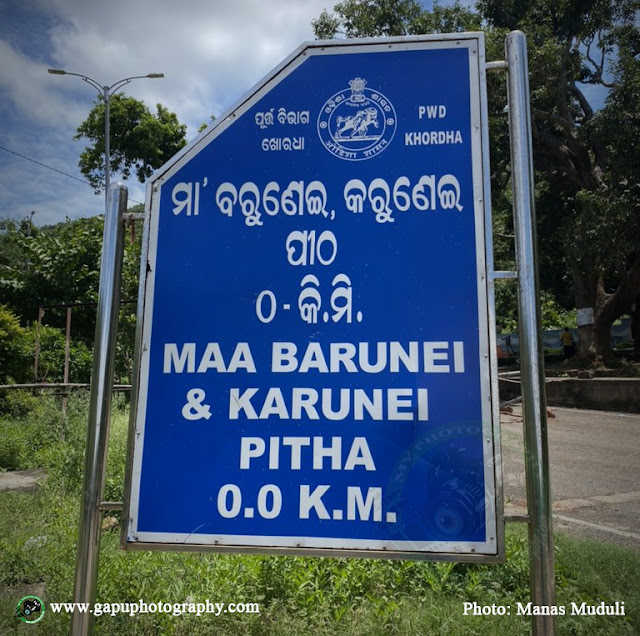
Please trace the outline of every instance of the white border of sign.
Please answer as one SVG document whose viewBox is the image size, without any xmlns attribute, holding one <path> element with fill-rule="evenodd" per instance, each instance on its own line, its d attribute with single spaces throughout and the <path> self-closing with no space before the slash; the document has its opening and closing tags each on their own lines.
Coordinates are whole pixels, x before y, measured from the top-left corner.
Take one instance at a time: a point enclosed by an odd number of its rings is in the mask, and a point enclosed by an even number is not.
<svg viewBox="0 0 640 636">
<path fill-rule="evenodd" d="M 459 34 L 378 39 L 360 39 L 305 43 L 260 82 L 239 102 L 152 176 L 147 186 L 146 212 L 141 269 L 136 346 L 136 369 L 134 373 L 125 495 L 125 510 L 121 544 L 126 549 L 243 552 L 300 555 L 347 556 L 494 562 L 504 562 L 504 536 L 496 348 L 494 330 L 493 275 L 490 204 L 488 124 L 487 119 L 484 40 L 483 33 Z M 449 48 L 453 45 L 469 48 L 471 105 L 472 160 L 476 238 L 478 303 L 480 336 L 480 368 L 483 397 L 482 413 L 485 454 L 486 542 L 429 542 L 377 541 L 333 538 L 224 535 L 194 535 L 179 533 L 137 532 L 137 519 L 147 399 L 147 382 L 149 367 L 160 192 L 162 184 L 266 94 L 310 56 L 359 53 L 383 53 L 391 51 Z"/>
</svg>

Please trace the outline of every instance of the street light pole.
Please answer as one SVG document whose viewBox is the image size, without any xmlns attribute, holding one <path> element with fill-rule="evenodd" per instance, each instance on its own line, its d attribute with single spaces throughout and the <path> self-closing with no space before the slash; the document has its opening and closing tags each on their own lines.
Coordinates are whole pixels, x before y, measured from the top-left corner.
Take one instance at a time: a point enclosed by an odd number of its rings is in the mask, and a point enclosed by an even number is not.
<svg viewBox="0 0 640 636">
<path fill-rule="evenodd" d="M 127 202 L 127 189 L 121 185 L 116 186 L 110 194 L 110 98 L 123 86 L 135 79 L 164 77 L 159 73 L 125 78 L 110 86 L 102 86 L 90 77 L 50 68 L 48 73 L 76 75 L 97 89 L 105 103 L 105 213 L 95 340 L 91 385 L 88 429 L 85 453 L 85 465 L 82 500 L 76 558 L 74 593 L 74 602 L 94 605 L 96 598 L 100 542 L 102 501 L 106 474 L 106 463 L 111 407 L 111 401 L 123 250 L 123 216 Z M 72 616 L 71 629 L 73 636 L 87 636 L 93 632 L 94 614 L 74 612 Z"/>
<path fill-rule="evenodd" d="M 105 149 L 105 205 L 109 205 L 106 200 L 108 196 L 110 185 L 110 95 L 108 86 L 103 86 L 103 98 L 105 111 L 104 116 L 105 135 L 104 140 Z"/>
<path fill-rule="evenodd" d="M 136 79 L 155 79 L 164 77 L 164 73 L 151 73 L 141 76 L 134 76 L 122 79 L 111 85 L 102 85 L 94 79 L 88 76 L 59 69 L 53 69 L 49 68 L 48 73 L 56 75 L 69 75 L 79 77 L 84 81 L 96 89 L 104 103 L 105 109 L 104 121 L 105 129 L 105 137 L 104 141 L 105 145 L 105 213 L 108 205 L 108 201 L 110 182 L 110 103 L 111 97 L 127 84 Z"/>
</svg>

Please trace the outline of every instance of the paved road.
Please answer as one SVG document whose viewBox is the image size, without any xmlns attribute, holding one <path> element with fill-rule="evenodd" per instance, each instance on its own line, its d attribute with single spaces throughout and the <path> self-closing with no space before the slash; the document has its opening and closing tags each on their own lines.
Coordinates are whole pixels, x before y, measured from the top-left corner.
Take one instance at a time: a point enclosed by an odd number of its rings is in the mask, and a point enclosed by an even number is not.
<svg viewBox="0 0 640 636">
<path fill-rule="evenodd" d="M 555 528 L 582 537 L 587 537 L 618 544 L 640 552 L 640 415 L 550 407 L 556 418 L 548 418 L 551 483 Z M 505 513 L 524 512 L 526 503 L 521 409 L 517 406 L 510 415 L 501 414 L 504 494 L 506 502 Z"/>
</svg>

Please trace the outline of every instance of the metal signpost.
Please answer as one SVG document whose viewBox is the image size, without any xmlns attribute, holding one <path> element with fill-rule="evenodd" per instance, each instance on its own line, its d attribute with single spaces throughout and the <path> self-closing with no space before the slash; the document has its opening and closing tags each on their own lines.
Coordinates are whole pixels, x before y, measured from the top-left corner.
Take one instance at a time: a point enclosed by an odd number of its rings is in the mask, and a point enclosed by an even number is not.
<svg viewBox="0 0 640 636">
<path fill-rule="evenodd" d="M 212 127 L 150 179 L 148 195 L 138 355 L 123 541 L 127 549 L 179 549 L 494 561 L 504 559 L 496 382 L 492 381 L 495 347 L 488 290 L 486 234 L 490 230 L 484 44 L 482 33 L 424 37 L 308 44 L 299 49 Z"/>
<path fill-rule="evenodd" d="M 509 123 L 510 129 L 515 240 L 518 275 L 519 323 L 523 404 L 526 485 L 529 518 L 529 534 L 531 597 L 534 605 L 548 607 L 555 606 L 554 556 L 547 434 L 547 419 L 543 354 L 537 273 L 532 141 L 526 40 L 524 34 L 516 31 L 507 36 L 505 44 L 508 69 Z M 536 636 L 553 636 L 555 627 L 553 615 L 532 616 L 533 632 Z"/>
<path fill-rule="evenodd" d="M 115 353 L 124 241 L 123 215 L 126 209 L 128 190 L 120 184 L 114 184 L 108 192 L 104 225 L 99 288 L 88 422 L 82 504 L 77 550 L 74 591 L 74 603 L 93 603 L 96 597 L 101 523 L 102 498 L 104 490 L 110 422 Z M 93 621 L 93 614 L 75 611 L 72 617 L 72 634 L 83 636 L 90 633 Z"/>
</svg>

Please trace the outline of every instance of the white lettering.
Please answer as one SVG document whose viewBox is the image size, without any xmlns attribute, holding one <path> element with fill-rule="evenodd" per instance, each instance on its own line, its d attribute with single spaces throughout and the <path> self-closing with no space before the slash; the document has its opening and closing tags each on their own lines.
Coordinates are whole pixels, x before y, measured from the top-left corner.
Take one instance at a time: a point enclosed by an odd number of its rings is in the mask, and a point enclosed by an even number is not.
<svg viewBox="0 0 640 636">
<path fill-rule="evenodd" d="M 273 417 L 283 420 L 318 420 L 322 418 L 332 421 L 342 421 L 352 418 L 357 421 L 368 419 L 376 421 L 386 420 L 393 421 L 428 421 L 428 391 L 424 388 L 393 388 L 379 389 L 323 388 L 319 390 L 312 388 L 296 387 L 285 393 L 279 387 L 271 387 L 266 392 L 259 395 L 260 389 L 250 388 L 243 390 L 236 388 L 230 389 L 229 410 L 229 419 L 236 420 L 242 417 L 251 420 L 267 420 Z"/>
<path fill-rule="evenodd" d="M 227 368 L 219 343 L 213 342 L 207 344 L 198 364 L 197 373 L 205 373 L 211 369 L 221 373 L 234 373 L 242 369 L 250 373 L 256 373 L 256 368 L 249 344 L 245 342 L 237 343 Z M 179 350 L 177 343 L 165 343 L 164 350 L 163 373 L 196 373 L 195 363 L 196 355 L 196 343 L 185 343 Z"/>
<path fill-rule="evenodd" d="M 367 493 L 366 500 L 363 499 L 362 488 L 355 486 L 349 486 L 347 489 L 347 520 L 356 520 L 356 508 L 361 521 L 368 521 L 373 509 L 373 521 L 382 521 L 382 489 L 378 487 L 371 487 L 367 489 Z"/>
<path fill-rule="evenodd" d="M 229 419 L 238 419 L 240 413 L 244 411 L 246 415 L 247 419 L 257 419 L 258 416 L 251 403 L 251 398 L 258 392 L 259 388 L 252 388 L 245 390 L 240 396 L 239 389 L 235 388 L 230 389 L 229 412 Z"/>
<path fill-rule="evenodd" d="M 331 438 L 331 444 L 328 446 L 323 446 L 323 437 L 313 437 L 313 470 L 320 470 L 324 468 L 324 458 L 331 458 L 331 470 L 340 470 L 341 466 L 341 461 L 342 441 L 341 437 L 335 436 Z"/>
<path fill-rule="evenodd" d="M 320 419 L 317 411 L 315 405 L 318 401 L 318 394 L 317 390 L 309 388 L 292 388 L 292 419 L 302 419 L 302 411 L 304 410 L 305 414 L 308 419 L 316 420 Z"/>
<path fill-rule="evenodd" d="M 320 342 L 311 342 L 307 347 L 299 368 L 299 372 L 302 373 L 308 372 L 309 369 L 316 369 L 321 373 L 329 373 L 329 369 L 326 362 L 321 346 Z"/>
<path fill-rule="evenodd" d="M 166 343 L 164 350 L 164 358 L 163 373 L 172 373 L 172 365 L 174 373 L 183 373 L 185 366 L 187 367 L 187 372 L 192 374 L 195 370 L 195 355 L 196 347 L 195 343 L 188 343 L 184 344 L 180 353 L 178 353 L 177 343 Z"/>
<path fill-rule="evenodd" d="M 261 408 L 259 419 L 268 419 L 272 414 L 282 419 L 289 419 L 289 415 L 280 388 L 270 388 L 266 396 L 262 410 Z"/>
<path fill-rule="evenodd" d="M 262 456 L 265 451 L 265 443 L 262 438 L 254 437 L 241 437 L 240 466 L 241 469 L 249 469 L 251 459 Z"/>
<path fill-rule="evenodd" d="M 284 437 L 282 440 L 282 446 L 289 446 L 291 449 L 291 462 L 290 466 L 292 470 L 300 470 L 301 466 L 301 450 L 303 446 L 309 446 L 311 442 L 309 437 Z"/>
<path fill-rule="evenodd" d="M 344 465 L 344 470 L 353 470 L 356 466 L 361 465 L 368 471 L 375 471 L 376 469 L 374 461 L 369 447 L 365 437 L 355 437 Z"/>
<path fill-rule="evenodd" d="M 322 500 L 322 496 L 329 490 L 330 485 L 323 485 L 317 486 L 310 494 L 310 486 L 306 485 L 300 485 L 300 496 L 299 519 L 309 519 L 310 511 L 313 509 L 319 519 L 330 519 L 330 516 Z"/>
<path fill-rule="evenodd" d="M 450 369 L 449 365 L 443 364 L 436 364 L 436 361 L 444 361 L 448 360 L 448 354 L 446 351 L 448 348 L 448 342 L 426 342 L 424 345 L 424 371 L 427 373 L 449 373 Z M 446 350 L 444 351 L 437 352 L 437 350 Z"/>
<path fill-rule="evenodd" d="M 303 459 L 312 470 L 344 470 L 353 471 L 360 468 L 370 472 L 377 470 L 369 445 L 365 437 L 354 437 L 350 443 L 339 436 L 324 438 L 320 436 L 312 437 L 289 436 L 281 438 L 273 436 L 266 439 L 259 437 L 242 437 L 240 444 L 240 468 L 246 470 L 253 468 L 279 470 L 281 462 L 286 469 L 301 470 Z M 288 457 L 284 456 L 284 447 L 289 448 Z M 303 453 L 304 448 L 310 449 Z"/>
<path fill-rule="evenodd" d="M 315 369 L 319 373 L 363 372 L 368 373 L 379 373 L 386 371 L 393 373 L 407 372 L 416 373 L 422 371 L 426 373 L 465 373 L 464 352 L 464 344 L 461 340 L 450 343 L 445 341 L 427 342 L 410 341 L 405 343 L 393 341 L 391 342 L 331 343 L 325 344 L 314 342 L 308 343 L 299 362 L 297 344 L 289 342 L 273 342 L 272 347 L 272 355 L 271 368 L 272 372 L 287 373 L 298 371 L 303 374 Z M 248 371 L 255 370 L 255 366 L 248 363 L 244 366 Z M 247 349 L 245 354 L 248 360 L 250 353 Z M 186 359 L 187 353 L 180 354 Z"/>
<path fill-rule="evenodd" d="M 295 356 L 298 347 L 293 343 L 283 342 L 274 342 L 272 345 L 272 363 L 271 368 L 272 372 L 292 372 L 296 370 L 299 365 Z"/>
</svg>

